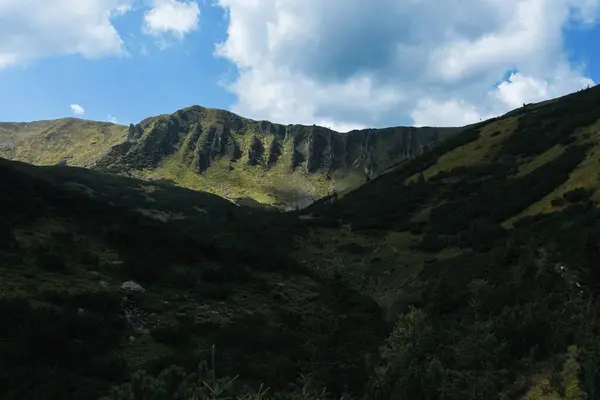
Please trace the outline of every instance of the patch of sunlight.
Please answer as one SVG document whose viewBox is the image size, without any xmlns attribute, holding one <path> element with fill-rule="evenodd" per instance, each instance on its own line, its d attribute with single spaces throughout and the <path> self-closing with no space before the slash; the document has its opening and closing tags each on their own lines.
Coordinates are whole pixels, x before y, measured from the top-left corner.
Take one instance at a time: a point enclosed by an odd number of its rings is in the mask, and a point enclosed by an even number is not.
<svg viewBox="0 0 600 400">
<path fill-rule="evenodd" d="M 593 192 L 593 199 L 600 202 L 600 190 L 599 186 L 600 180 L 600 124 L 595 124 L 581 131 L 578 135 L 582 137 L 590 136 L 580 143 L 593 143 L 594 145 L 587 153 L 585 159 L 569 174 L 569 178 L 562 184 L 557 187 L 548 195 L 542 199 L 530 205 L 527 209 L 503 222 L 503 227 L 507 228 L 511 228 L 517 220 L 529 216 L 557 211 L 558 208 L 553 206 L 551 203 L 553 199 L 561 197 L 565 193 L 574 189 L 580 188 L 591 189 Z"/>
<path fill-rule="evenodd" d="M 518 125 L 518 117 L 508 117 L 489 123 L 481 128 L 480 135 L 478 139 L 467 144 L 456 148 L 442 155 L 435 164 L 423 171 L 425 179 L 428 179 L 443 171 L 449 171 L 457 167 L 470 166 L 486 162 L 492 158 L 500 144 L 511 135 L 516 132 Z M 406 180 L 406 182 L 416 181 L 421 173 L 417 173 Z"/>
</svg>

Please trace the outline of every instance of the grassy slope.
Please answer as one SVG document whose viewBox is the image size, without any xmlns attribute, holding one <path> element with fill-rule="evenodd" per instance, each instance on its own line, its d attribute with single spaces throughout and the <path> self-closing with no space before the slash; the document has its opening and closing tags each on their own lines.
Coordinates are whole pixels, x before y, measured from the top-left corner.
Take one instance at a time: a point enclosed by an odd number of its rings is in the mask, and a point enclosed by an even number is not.
<svg viewBox="0 0 600 400">
<path fill-rule="evenodd" d="M 527 131 L 520 128 L 519 119 L 524 110 L 516 110 L 503 117 L 479 124 L 477 138 L 447 149 L 425 164 L 425 169 L 410 168 L 419 162 L 404 162 L 377 178 L 374 182 L 350 192 L 348 202 L 344 203 L 342 195 L 332 209 L 352 222 L 354 212 L 357 220 L 365 213 L 359 210 L 363 204 L 366 208 L 369 197 L 373 199 L 369 204 L 374 205 L 378 196 L 395 198 L 402 196 L 395 192 L 398 180 L 405 176 L 404 181 L 408 185 L 416 183 L 422 174 L 425 180 L 435 179 L 436 175 L 456 171 L 460 168 L 486 167 L 497 162 L 497 155 L 506 140 L 515 135 L 526 135 Z M 529 204 L 520 212 L 502 221 L 504 227 L 509 228 L 521 218 L 559 211 L 564 207 L 550 205 L 551 201 L 576 188 L 591 189 L 593 199 L 600 200 L 600 110 L 595 109 L 597 122 L 582 126 L 570 131 L 572 139 L 568 145 L 557 143 L 536 155 L 514 159 L 514 171 L 509 175 L 509 179 L 520 179 L 556 159 L 565 152 L 566 148 L 583 145 L 587 146 L 586 155 L 569 173 L 567 179 L 550 190 L 538 200 Z M 373 238 L 352 234 L 351 223 L 342 229 L 326 229 L 313 232 L 304 251 L 311 249 L 310 254 L 321 258 L 325 255 L 337 257 L 339 246 L 356 243 L 367 248 L 375 261 L 375 265 L 408 264 L 414 272 L 420 269 L 432 255 L 414 248 L 423 236 L 408 231 L 383 233 Z M 600 89 L 594 88 L 585 93 L 576 93 L 566 97 L 528 106 L 530 111 L 558 104 L 566 104 L 578 101 L 577 96 L 583 101 L 591 101 L 583 96 L 599 95 Z M 410 215 L 409 221 L 427 223 L 429 212 L 440 200 L 419 205 Z M 456 254 L 457 249 L 449 248 L 437 255 L 442 258 Z M 401 268 L 393 268 L 402 271 L 398 276 L 398 280 L 386 278 L 388 282 L 403 281 L 407 272 Z M 322 242 L 326 249 L 316 250 L 311 241 Z M 319 210 L 318 206 L 307 209 L 304 218 Z M 375 212 L 377 216 L 377 207 L 367 207 Z M 461 179 L 459 173 L 452 181 Z M 349 211 L 336 210 L 348 207 Z M 383 269 L 389 275 L 389 269 Z"/>
<path fill-rule="evenodd" d="M 301 217 L 314 226 L 301 237 L 297 256 L 311 263 L 344 271 L 349 283 L 371 294 L 387 312 L 387 317 L 393 321 L 413 304 L 430 311 L 432 320 L 444 321 L 445 313 L 465 324 L 475 324 L 469 315 L 470 288 L 481 278 L 495 286 L 498 307 L 507 307 L 510 302 L 502 303 L 503 290 L 507 290 L 506 273 L 488 272 L 500 267 L 500 255 L 516 243 L 536 255 L 528 255 L 539 267 L 536 280 L 553 282 L 556 297 L 564 296 L 565 304 L 583 300 L 570 298 L 569 285 L 552 273 L 559 260 L 576 270 L 581 283 L 591 290 L 597 283 L 591 275 L 581 244 L 598 228 L 596 207 L 582 208 L 582 199 L 551 204 L 556 199 L 574 189 L 589 189 L 591 199 L 597 201 L 599 193 L 600 109 L 598 105 L 600 88 L 596 88 L 512 112 L 501 118 L 487 121 L 428 154 L 402 164 L 358 189 L 350 192 L 331 205 L 322 202 L 306 209 Z M 525 367 L 519 369 L 521 376 L 498 381 L 511 382 L 514 389 L 502 389 L 507 398 L 556 398 L 560 387 L 570 393 L 567 398 L 580 399 L 583 384 L 576 345 L 567 352 L 567 342 L 536 362 L 524 362 Z M 487 323 L 497 328 L 496 335 L 509 343 L 511 339 L 500 334 L 503 317 L 493 314 L 492 300 L 486 300 L 490 303 Z M 549 292 L 528 289 L 532 297 L 522 301 L 535 307 L 547 301 Z M 572 324 L 574 330 L 586 331 L 594 318 L 589 316 Z M 461 393 L 456 386 L 455 398 L 487 398 L 475 396 L 475 387 Z M 449 333 L 458 328 L 452 322 L 440 323 Z M 488 372 L 477 368 L 471 372 L 482 379 Z M 521 362 L 515 352 L 511 369 Z M 557 388 L 550 388 L 551 373 L 559 374 L 552 381 Z M 592 343 L 581 340 L 577 345 L 593 347 Z M 448 369 L 454 368 L 460 361 L 454 359 Z M 479 340 L 463 332 L 466 340 Z M 591 313 L 595 306 L 581 306 Z M 513 328 L 516 335 L 521 328 L 518 323 Z M 535 127 L 546 125 L 547 129 L 535 131 Z M 519 268 L 508 263 L 501 268 Z M 483 380 L 478 389 L 485 393 Z M 499 389 L 488 389 L 497 396 Z M 516 255 L 523 266 L 528 263 Z M 454 291 L 444 295 L 448 286 Z"/>
<path fill-rule="evenodd" d="M 40 165 L 51 165 L 64 161 L 69 165 L 82 166 L 86 167 L 92 165 L 97 161 L 113 146 L 120 143 L 125 139 L 128 127 L 109 123 L 90 121 L 70 118 L 33 122 L 29 123 L 0 123 L 0 157 L 12 159 Z"/>
</svg>

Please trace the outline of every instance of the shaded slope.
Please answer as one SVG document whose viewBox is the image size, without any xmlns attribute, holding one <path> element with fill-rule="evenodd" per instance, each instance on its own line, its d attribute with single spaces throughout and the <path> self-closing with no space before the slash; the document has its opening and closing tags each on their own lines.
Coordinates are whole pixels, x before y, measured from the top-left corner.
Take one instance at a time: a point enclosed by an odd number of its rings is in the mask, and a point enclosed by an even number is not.
<svg viewBox="0 0 600 400">
<path fill-rule="evenodd" d="M 207 359 L 211 344 L 217 345 L 220 374 L 242 374 L 241 382 L 256 384 L 263 382 L 278 390 L 294 380 L 300 372 L 311 373 L 333 391 L 360 391 L 367 377 L 362 357 L 372 350 L 386 329 L 377 306 L 367 298 L 341 286 L 321 279 L 286 256 L 290 243 L 284 240 L 289 223 L 271 224 L 266 212 L 258 219 L 243 211 L 215 224 L 199 219 L 193 223 L 179 224 L 175 218 L 167 223 L 146 217 L 129 209 L 130 204 L 108 205 L 115 195 L 99 193 L 108 183 L 97 183 L 91 195 L 58 183 L 62 180 L 88 182 L 101 176 L 90 171 L 60 167 L 42 169 L 0 160 L 0 264 L 2 288 L 0 298 L 0 398 L 57 398 L 89 399 L 105 394 L 109 384 L 121 382 L 132 371 L 143 367 L 154 373 L 174 363 L 193 370 L 200 359 Z M 110 177 L 113 190 L 127 193 L 145 183 Z M 132 279 L 146 287 L 144 292 L 123 291 L 120 284 Z M 194 192 L 179 195 L 181 188 L 172 188 L 175 209 Z M 282 240 L 278 248 L 269 245 L 275 236 Z M 214 215 L 228 204 L 224 203 L 208 213 Z M 198 194 L 199 204 L 206 204 L 206 195 Z M 126 183 L 121 189 L 114 187 Z"/>
</svg>

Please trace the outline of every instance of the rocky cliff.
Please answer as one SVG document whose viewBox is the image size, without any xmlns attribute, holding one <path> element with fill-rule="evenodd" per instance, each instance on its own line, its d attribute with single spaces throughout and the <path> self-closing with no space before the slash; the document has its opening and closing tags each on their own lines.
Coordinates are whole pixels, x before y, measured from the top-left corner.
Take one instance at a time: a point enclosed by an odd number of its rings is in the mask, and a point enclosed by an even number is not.
<svg viewBox="0 0 600 400">
<path fill-rule="evenodd" d="M 344 134 L 321 126 L 284 125 L 263 121 L 252 121 L 226 111 L 193 106 L 172 114 L 149 118 L 129 127 L 127 138 L 122 144 L 115 146 L 94 167 L 116 172 L 167 178 L 185 186 L 193 186 L 196 182 L 205 189 L 211 185 L 219 195 L 236 198 L 247 197 L 262 203 L 280 203 L 289 208 L 301 207 L 330 192 L 355 186 L 404 159 L 420 154 L 457 130 L 453 128 L 427 128 L 397 127 L 382 129 L 355 130 Z M 240 187 L 239 180 L 246 180 Z"/>
</svg>

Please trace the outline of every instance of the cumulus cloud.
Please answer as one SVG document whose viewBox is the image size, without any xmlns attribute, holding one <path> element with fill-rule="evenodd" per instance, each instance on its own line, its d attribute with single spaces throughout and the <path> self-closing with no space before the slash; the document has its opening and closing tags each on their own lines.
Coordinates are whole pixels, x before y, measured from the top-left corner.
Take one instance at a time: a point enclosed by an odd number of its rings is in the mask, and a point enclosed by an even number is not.
<svg viewBox="0 0 600 400">
<path fill-rule="evenodd" d="M 110 114 L 108 114 L 107 118 L 109 122 L 114 123 L 112 124 L 116 124 L 118 123 L 116 118 Z"/>
<path fill-rule="evenodd" d="M 27 0 L 0 0 L 0 69 L 13 66 L 31 60 L 52 55 L 69 54 L 79 54 L 89 58 L 119 55 L 125 54 L 124 42 L 111 22 L 112 18 L 128 11 L 131 7 L 131 0 Z"/>
<path fill-rule="evenodd" d="M 454 99 L 443 101 L 438 101 L 428 98 L 419 100 L 411 113 L 413 125 L 418 127 L 425 126 L 462 126 L 494 116 L 490 114 L 481 114 L 473 104 L 466 103 L 464 100 L 458 100 Z"/>
<path fill-rule="evenodd" d="M 71 103 L 70 108 L 74 114 L 79 116 L 84 114 L 85 112 L 85 110 L 81 105 L 77 104 L 72 104 Z"/>
<path fill-rule="evenodd" d="M 557 69 L 555 76 L 547 79 L 541 79 L 530 76 L 526 76 L 520 73 L 511 74 L 509 78 L 498 85 L 496 90 L 492 94 L 499 100 L 508 107 L 513 108 L 519 107 L 524 103 L 529 103 L 542 101 L 546 99 L 556 97 L 580 88 L 595 85 L 591 79 L 584 77 L 580 71 L 573 70 L 566 66 L 561 69 Z"/>
<path fill-rule="evenodd" d="M 405 124 L 430 125 L 462 125 L 505 112 L 522 104 L 568 93 L 592 83 L 585 75 L 584 70 L 570 66 L 563 44 L 564 31 L 574 25 L 596 23 L 600 0 L 447 0 L 443 1 L 351 0 L 304 0 L 300 2 L 281 0 L 217 0 L 228 16 L 227 38 L 216 46 L 216 55 L 230 60 L 238 68 L 238 76 L 225 86 L 238 97 L 231 110 L 250 117 L 288 123 L 327 123 L 345 128 Z M 516 71 L 504 79 L 507 71 Z"/>
<path fill-rule="evenodd" d="M 187 34 L 197 29 L 199 23 L 200 9 L 198 3 L 193 0 L 154 0 L 154 7 L 147 11 L 144 16 L 143 32 L 147 34 L 157 36 L 168 33 L 173 35 L 178 38 L 182 38 Z"/>
</svg>

